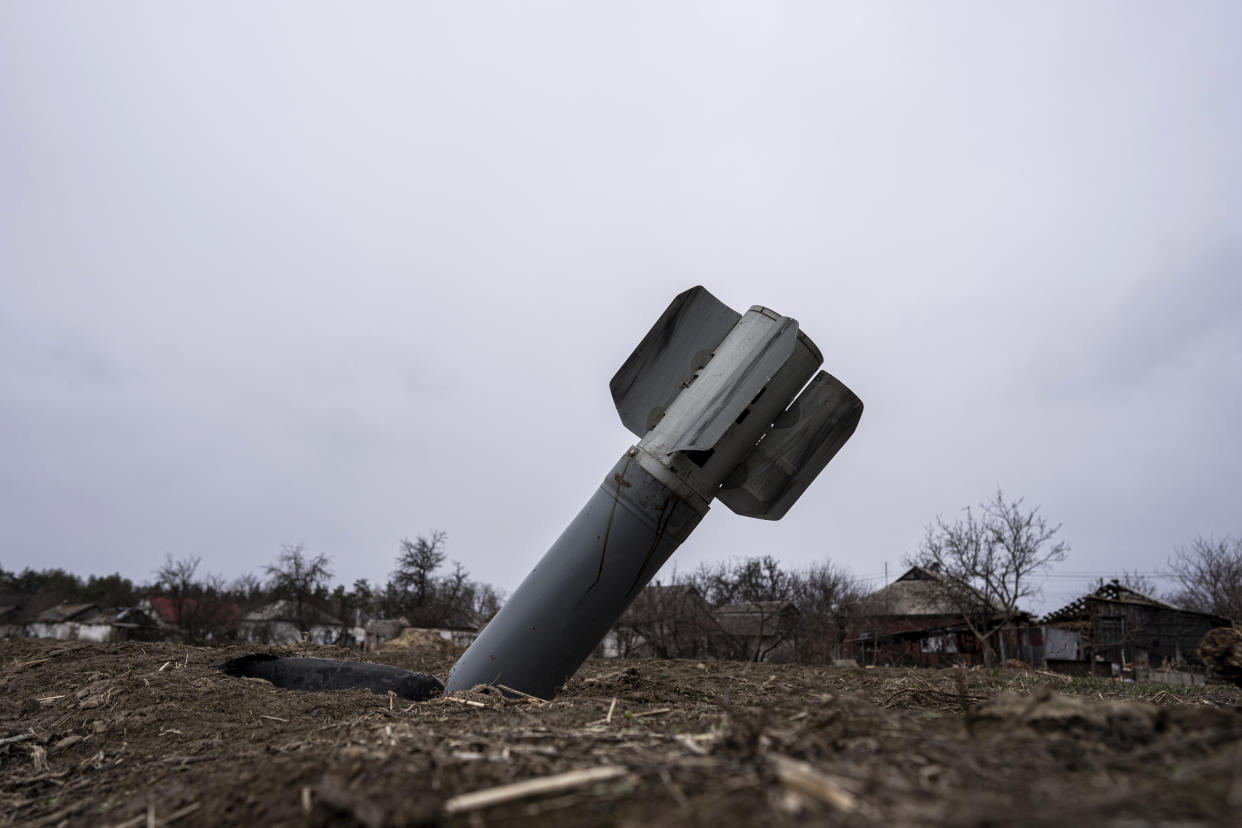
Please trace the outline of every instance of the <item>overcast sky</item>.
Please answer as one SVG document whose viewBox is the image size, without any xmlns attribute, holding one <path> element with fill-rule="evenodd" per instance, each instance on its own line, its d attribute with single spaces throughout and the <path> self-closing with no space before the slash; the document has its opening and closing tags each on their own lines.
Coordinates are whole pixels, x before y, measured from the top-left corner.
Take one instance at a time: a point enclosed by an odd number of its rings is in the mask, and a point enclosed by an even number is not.
<svg viewBox="0 0 1242 828">
<path fill-rule="evenodd" d="M 1177 544 L 1242 531 L 1242 7 L 1235 2 L 1103 3 L 262 3 L 6 3 L 0 5 L 0 565 L 149 578 L 165 556 L 201 555 L 206 569 L 232 577 L 262 568 L 288 542 L 332 557 L 338 581 L 386 578 L 401 538 L 441 530 L 473 576 L 512 591 L 633 441 L 614 413 L 607 382 L 674 295 L 698 283 L 740 311 L 759 303 L 796 318 L 825 354 L 825 366 L 867 404 L 858 432 L 782 522 L 749 521 L 718 505 L 672 560 L 679 567 L 767 552 L 796 567 L 830 559 L 878 586 L 917 548 L 925 524 L 1002 490 L 1040 508 L 1073 549 L 1036 609 L 1056 608 L 1101 575 L 1160 571 Z"/>
</svg>

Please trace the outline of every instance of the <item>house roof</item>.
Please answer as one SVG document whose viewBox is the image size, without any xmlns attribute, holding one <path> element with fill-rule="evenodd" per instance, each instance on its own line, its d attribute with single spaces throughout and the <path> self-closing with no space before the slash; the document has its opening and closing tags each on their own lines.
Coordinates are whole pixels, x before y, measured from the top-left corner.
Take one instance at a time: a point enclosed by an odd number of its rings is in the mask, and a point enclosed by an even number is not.
<svg viewBox="0 0 1242 828">
<path fill-rule="evenodd" d="M 1112 580 L 1090 593 L 1045 616 L 1043 620 L 1047 623 L 1078 621 L 1087 620 L 1093 615 L 1092 604 L 1100 602 L 1135 605 L 1202 615 L 1211 615 L 1181 609 L 1155 598 L 1122 585 L 1117 580 Z"/>
<path fill-rule="evenodd" d="M 177 626 L 181 623 L 180 615 L 184 614 L 189 617 L 202 616 L 227 627 L 236 627 L 241 615 L 240 605 L 232 601 L 212 600 L 200 606 L 200 599 L 195 597 L 183 598 L 180 604 L 174 599 L 164 596 L 148 596 L 146 601 L 159 621 L 167 625 Z"/>
<path fill-rule="evenodd" d="M 683 619 L 689 617 L 698 616 L 709 622 L 712 616 L 709 608 L 697 589 L 689 585 L 656 585 L 646 586 L 624 612 L 618 622 L 619 625 L 628 626 L 646 624 L 656 621 Z"/>
<path fill-rule="evenodd" d="M 990 603 L 998 613 L 1003 609 L 994 601 L 989 601 L 973 587 L 927 568 L 914 566 L 890 584 L 862 598 L 862 606 L 870 615 L 893 616 L 933 616 L 962 614 L 960 605 L 954 602 L 948 588 L 954 586 L 974 593 L 981 602 Z"/>
<path fill-rule="evenodd" d="M 119 609 L 113 621 L 114 626 L 130 628 L 137 628 L 154 627 L 156 622 L 149 613 L 139 608 L 127 608 L 123 609 Z"/>
<path fill-rule="evenodd" d="M 730 635 L 749 636 L 764 636 L 781 634 L 783 626 L 790 622 L 791 617 L 800 614 L 795 605 L 788 601 L 761 601 L 727 604 L 717 608 L 714 613 L 717 622 L 724 631 Z"/>
<path fill-rule="evenodd" d="M 438 628 L 474 631 L 479 629 L 483 624 L 484 619 L 480 615 L 469 609 L 456 609 L 449 612 L 439 620 Z"/>
<path fill-rule="evenodd" d="M 81 604 L 60 604 L 52 607 L 38 614 L 35 619 L 35 623 L 60 623 L 70 621 L 80 621 L 85 620 L 89 617 L 100 612 L 99 605 L 92 603 L 85 603 Z"/>
<path fill-rule="evenodd" d="M 256 623 L 282 621 L 298 622 L 297 605 L 293 600 L 282 599 L 258 608 L 244 615 L 242 621 Z M 303 604 L 304 613 L 312 624 L 328 626 L 344 626 L 343 622 L 326 612 L 309 604 Z"/>
<path fill-rule="evenodd" d="M 171 598 L 160 596 L 148 596 L 146 600 L 157 616 L 158 620 L 166 624 L 175 625 L 177 622 L 177 610 Z"/>
</svg>

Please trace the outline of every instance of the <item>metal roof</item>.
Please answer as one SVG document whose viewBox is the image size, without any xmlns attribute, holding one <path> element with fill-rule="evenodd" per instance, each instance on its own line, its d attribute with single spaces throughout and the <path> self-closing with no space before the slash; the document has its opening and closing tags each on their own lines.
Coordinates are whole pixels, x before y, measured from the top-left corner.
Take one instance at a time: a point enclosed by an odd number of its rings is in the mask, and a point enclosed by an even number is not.
<svg viewBox="0 0 1242 828">
<path fill-rule="evenodd" d="M 981 593 L 969 585 L 927 568 L 916 566 L 911 568 L 892 583 L 862 598 L 862 605 L 867 614 L 885 616 L 925 616 L 958 615 L 962 612 L 961 605 L 953 600 L 950 589 L 958 589 L 975 595 L 981 604 L 990 604 L 996 612 L 1003 613 L 1003 608 L 995 601 L 990 601 Z"/>
<path fill-rule="evenodd" d="M 1087 620 L 1092 614 L 1091 605 L 1096 602 L 1104 602 L 1146 606 L 1163 609 L 1182 611 L 1172 605 L 1124 586 L 1115 580 L 1102 585 L 1096 590 L 1045 616 L 1043 620 L 1047 623 Z"/>
<path fill-rule="evenodd" d="M 60 604 L 52 607 L 38 614 L 34 620 L 38 623 L 59 623 L 74 620 L 82 620 L 88 613 L 99 612 L 100 608 L 95 603 L 83 603 L 81 604 Z"/>
<path fill-rule="evenodd" d="M 788 601 L 761 601 L 726 604 L 716 609 L 714 615 L 718 624 L 727 634 L 748 636 L 765 635 L 776 635 L 783 631 L 789 623 L 794 623 L 793 617 L 800 614 L 796 606 Z"/>
</svg>

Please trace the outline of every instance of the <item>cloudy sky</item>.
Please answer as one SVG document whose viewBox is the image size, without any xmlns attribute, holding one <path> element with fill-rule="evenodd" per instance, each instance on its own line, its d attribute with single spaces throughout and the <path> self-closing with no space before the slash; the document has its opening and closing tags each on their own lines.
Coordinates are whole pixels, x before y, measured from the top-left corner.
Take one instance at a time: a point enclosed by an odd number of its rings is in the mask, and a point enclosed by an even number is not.
<svg viewBox="0 0 1242 828">
<path fill-rule="evenodd" d="M 1242 534 L 1242 8 L 1235 3 L 406 3 L 10 3 L 0 4 L 0 565 L 148 577 L 166 556 L 202 555 L 206 569 L 231 577 L 261 568 L 288 542 L 332 556 L 338 580 L 386 578 L 401 538 L 440 529 L 473 576 L 512 591 L 633 440 L 614 414 L 607 382 L 674 294 L 699 283 L 739 310 L 760 303 L 796 318 L 868 408 L 854 438 L 782 522 L 749 521 L 717 506 L 673 560 L 679 567 L 767 552 L 795 567 L 830 559 L 877 584 L 917 547 L 924 525 L 1003 489 L 1060 524 L 1072 550 L 1039 606 L 1061 604 L 1101 574 L 1160 571 L 1173 549 L 1200 534 Z"/>
</svg>

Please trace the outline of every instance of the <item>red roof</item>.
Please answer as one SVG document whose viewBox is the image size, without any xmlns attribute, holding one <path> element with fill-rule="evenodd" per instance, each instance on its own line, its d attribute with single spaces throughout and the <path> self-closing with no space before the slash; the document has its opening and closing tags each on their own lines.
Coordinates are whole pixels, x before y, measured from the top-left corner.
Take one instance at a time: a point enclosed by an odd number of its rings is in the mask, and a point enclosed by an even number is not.
<svg viewBox="0 0 1242 828">
<path fill-rule="evenodd" d="M 241 617 L 241 609 L 236 603 L 229 601 L 215 601 L 205 607 L 203 611 L 211 613 L 216 621 L 226 627 L 236 627 Z M 178 604 L 174 599 L 163 596 L 149 596 L 147 600 L 162 622 L 171 625 L 179 625 Z M 199 599 L 191 597 L 182 600 L 181 607 L 185 614 L 194 615 L 199 612 Z"/>
</svg>

